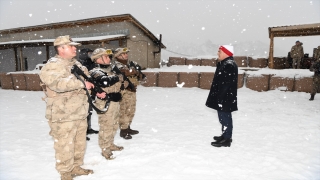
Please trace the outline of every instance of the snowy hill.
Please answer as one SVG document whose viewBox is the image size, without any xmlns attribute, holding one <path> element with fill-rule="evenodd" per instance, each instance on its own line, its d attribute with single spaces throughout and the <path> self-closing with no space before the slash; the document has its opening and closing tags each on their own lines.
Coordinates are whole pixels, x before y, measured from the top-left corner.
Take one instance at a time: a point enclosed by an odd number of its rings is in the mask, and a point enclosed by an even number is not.
<svg viewBox="0 0 320 180">
<path fill-rule="evenodd" d="M 220 44 L 207 40 L 207 41 L 199 45 L 178 41 L 174 41 L 164 42 L 168 49 L 163 49 L 161 55 L 162 59 L 167 60 L 170 56 L 175 57 L 188 57 L 211 56 L 216 56 L 217 52 L 218 47 L 219 48 Z M 260 41 L 247 41 L 245 42 L 241 42 L 233 44 L 235 51 L 235 56 L 249 56 L 268 57 L 269 49 L 269 44 L 264 43 Z M 281 49 L 279 49 L 275 48 L 275 56 L 286 56 L 287 52 Z"/>
</svg>

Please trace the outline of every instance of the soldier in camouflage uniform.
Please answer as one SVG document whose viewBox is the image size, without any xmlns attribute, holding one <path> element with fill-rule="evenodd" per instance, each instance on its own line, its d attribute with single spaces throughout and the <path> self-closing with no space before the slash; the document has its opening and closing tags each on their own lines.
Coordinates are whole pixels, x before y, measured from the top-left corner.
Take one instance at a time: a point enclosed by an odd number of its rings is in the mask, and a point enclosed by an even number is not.
<svg viewBox="0 0 320 180">
<path fill-rule="evenodd" d="M 316 50 L 315 55 L 314 59 L 315 57 L 315 62 L 311 65 L 310 70 L 314 72 L 313 83 L 313 88 L 311 92 L 311 98 L 309 99 L 310 101 L 314 100 L 315 95 L 320 89 L 320 47 L 319 45 L 317 49 Z"/>
<path fill-rule="evenodd" d="M 121 91 L 122 96 L 122 100 L 120 102 L 120 116 L 119 125 L 121 130 L 120 131 L 120 137 L 124 138 L 125 139 L 132 139 L 132 135 L 138 134 L 140 132 L 139 131 L 131 129 L 130 125 L 132 124 L 132 121 L 134 117 L 136 109 L 136 88 L 139 83 L 139 78 L 141 77 L 141 73 L 135 68 L 139 67 L 140 69 L 140 67 L 136 62 L 128 60 L 128 52 L 131 51 L 127 48 L 117 48 L 115 51 L 115 57 L 116 61 L 114 63 L 120 70 L 131 82 L 134 86 L 134 90 L 132 89 L 127 88 Z M 137 67 L 133 67 L 132 64 L 135 66 Z"/>
<path fill-rule="evenodd" d="M 61 174 L 61 180 L 72 180 L 74 176 L 81 175 L 87 175 L 94 172 L 88 169 L 84 169 L 80 167 L 83 163 L 84 156 L 86 148 L 86 137 L 87 123 L 86 119 L 88 114 L 88 100 L 84 88 L 90 89 L 94 86 L 89 82 L 84 83 L 77 79 L 71 72 L 71 67 L 75 64 L 85 72 L 88 74 L 87 68 L 83 66 L 74 58 L 76 55 L 76 46 L 81 44 L 72 41 L 72 39 L 68 36 L 60 36 L 55 39 L 54 44 L 57 55 L 49 60 L 45 66 L 40 70 L 40 78 L 45 88 L 44 89 L 46 96 L 44 100 L 46 101 L 46 111 L 45 116 L 48 120 L 49 125 L 51 130 L 49 134 L 54 138 L 54 145 L 57 171 Z"/>
<path fill-rule="evenodd" d="M 300 69 L 300 64 L 302 57 L 303 59 L 304 53 L 303 49 L 302 44 L 301 42 L 297 40 L 296 43 L 296 45 L 292 46 L 290 53 L 290 55 L 293 59 L 292 64 L 293 69 Z"/>
<path fill-rule="evenodd" d="M 93 69 L 89 72 L 91 77 L 97 82 L 99 83 L 104 92 L 102 94 L 98 94 L 95 103 L 98 108 L 102 109 L 108 106 L 107 112 L 103 114 L 98 114 L 99 128 L 99 145 L 102 151 L 102 155 L 108 160 L 114 159 L 112 151 L 120 151 L 124 148 L 122 146 L 118 146 L 114 144 L 114 137 L 118 128 L 119 124 L 119 114 L 120 106 L 119 101 L 121 100 L 121 96 L 120 89 L 122 85 L 123 81 L 123 77 L 112 72 L 110 64 L 112 57 L 112 50 L 103 48 L 99 48 L 94 50 L 91 57 L 92 61 L 96 63 L 97 67 Z"/>
</svg>

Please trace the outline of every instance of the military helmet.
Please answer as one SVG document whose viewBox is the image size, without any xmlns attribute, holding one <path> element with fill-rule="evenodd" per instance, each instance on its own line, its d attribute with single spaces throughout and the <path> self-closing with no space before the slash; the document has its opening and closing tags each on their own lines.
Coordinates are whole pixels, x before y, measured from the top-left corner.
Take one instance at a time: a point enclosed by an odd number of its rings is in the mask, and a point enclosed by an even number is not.
<svg viewBox="0 0 320 180">
<path fill-rule="evenodd" d="M 114 57 L 118 57 L 119 56 L 123 53 L 127 53 L 131 51 L 129 49 L 125 47 L 126 48 L 118 48 L 115 50 L 115 54 Z"/>
<path fill-rule="evenodd" d="M 103 55 L 109 55 L 107 56 L 113 55 L 113 53 L 111 49 L 98 48 L 94 50 L 91 56 L 91 60 L 95 62 L 95 60 L 99 58 Z"/>
</svg>

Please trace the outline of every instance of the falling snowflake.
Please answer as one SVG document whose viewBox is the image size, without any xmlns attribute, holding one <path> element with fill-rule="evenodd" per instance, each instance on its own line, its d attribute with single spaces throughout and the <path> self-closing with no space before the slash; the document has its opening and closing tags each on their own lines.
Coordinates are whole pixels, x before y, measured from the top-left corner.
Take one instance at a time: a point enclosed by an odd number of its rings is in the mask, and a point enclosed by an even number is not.
<svg viewBox="0 0 320 180">
<path fill-rule="evenodd" d="M 203 27 L 200 29 L 205 30 L 205 27 Z"/>
<path fill-rule="evenodd" d="M 38 51 L 38 55 L 41 55 L 42 53 L 42 51 Z"/>
<path fill-rule="evenodd" d="M 32 17 L 32 14 L 29 14 L 30 17 Z"/>
</svg>

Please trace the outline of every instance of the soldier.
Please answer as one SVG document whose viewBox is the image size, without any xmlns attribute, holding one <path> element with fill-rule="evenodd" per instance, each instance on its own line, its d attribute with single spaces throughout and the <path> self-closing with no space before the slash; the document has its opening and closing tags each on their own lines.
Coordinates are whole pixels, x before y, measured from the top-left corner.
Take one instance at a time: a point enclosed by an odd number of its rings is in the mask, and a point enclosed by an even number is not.
<svg viewBox="0 0 320 180">
<path fill-rule="evenodd" d="M 108 160 L 114 159 L 112 151 L 119 151 L 123 150 L 123 147 L 114 144 L 114 137 L 119 125 L 119 114 L 120 106 L 119 102 L 121 98 L 120 90 L 123 80 L 122 76 L 119 76 L 112 72 L 110 64 L 113 54 L 111 49 L 98 48 L 93 51 L 91 58 L 98 66 L 89 72 L 91 76 L 95 81 L 99 83 L 102 88 L 104 92 L 100 94 L 97 94 L 96 104 L 99 109 L 104 109 L 102 108 L 108 107 L 107 113 L 102 114 L 98 114 L 100 127 L 99 132 L 99 145 L 102 151 L 102 155 Z"/>
<path fill-rule="evenodd" d="M 320 47 L 319 45 L 315 51 L 315 55 L 314 60 L 316 61 L 320 59 Z"/>
<path fill-rule="evenodd" d="M 127 48 L 117 48 L 115 51 L 115 55 L 116 61 L 114 62 L 116 67 L 125 75 L 134 86 L 133 88 L 127 88 L 122 91 L 121 92 L 122 96 L 122 100 L 120 102 L 120 116 L 119 125 L 121 130 L 120 131 L 120 137 L 121 137 L 128 140 L 128 139 L 132 139 L 132 135 L 138 134 L 140 132 L 139 131 L 131 129 L 130 125 L 132 124 L 132 121 L 135 114 L 136 108 L 136 88 L 139 83 L 139 77 L 140 79 L 142 75 L 139 70 L 142 68 L 135 62 L 131 61 L 128 60 L 128 52 L 131 51 Z"/>
<path fill-rule="evenodd" d="M 92 70 L 95 66 L 95 63 L 93 62 L 92 61 L 90 57 L 91 57 L 93 50 L 86 48 L 82 49 L 81 48 L 79 55 L 79 62 L 88 69 L 88 71 Z M 97 134 L 100 132 L 91 128 L 91 122 L 92 110 L 93 110 L 91 105 L 89 103 L 89 113 L 87 117 L 87 121 L 88 127 L 86 132 L 87 136 L 89 134 Z M 88 141 L 91 139 L 88 137 L 86 137 L 86 140 Z M 91 98 L 94 99 L 94 97 Z"/>
<path fill-rule="evenodd" d="M 315 62 L 311 65 L 310 70 L 314 72 L 313 81 L 313 87 L 311 93 L 311 98 L 308 100 L 312 101 L 314 100 L 315 94 L 319 91 L 320 87 L 320 46 L 318 46 L 317 50 L 316 48 L 315 57 Z"/>
<path fill-rule="evenodd" d="M 290 53 L 290 55 L 293 59 L 292 61 L 292 65 L 293 69 L 300 69 L 300 64 L 301 60 L 304 55 L 303 46 L 302 48 L 302 44 L 298 39 L 296 42 L 296 45 L 292 46 Z"/>
<path fill-rule="evenodd" d="M 57 54 L 56 56 L 48 60 L 47 64 L 40 70 L 40 78 L 45 86 L 44 90 L 46 95 L 45 99 L 46 103 L 46 112 L 45 116 L 48 120 L 49 125 L 51 130 L 49 134 L 54 138 L 54 145 L 57 171 L 61 174 L 61 180 L 72 180 L 75 175 L 87 175 L 94 172 L 92 170 L 80 168 L 83 163 L 84 156 L 86 148 L 86 136 L 87 124 L 86 120 L 88 113 L 88 98 L 84 89 L 84 88 L 91 89 L 94 85 L 88 81 L 84 83 L 77 79 L 71 72 L 71 67 L 75 64 L 85 72 L 88 74 L 87 68 L 83 66 L 74 58 L 76 55 L 76 46 L 81 45 L 80 43 L 73 42 L 69 35 L 57 37 L 54 42 L 54 47 Z"/>
</svg>

